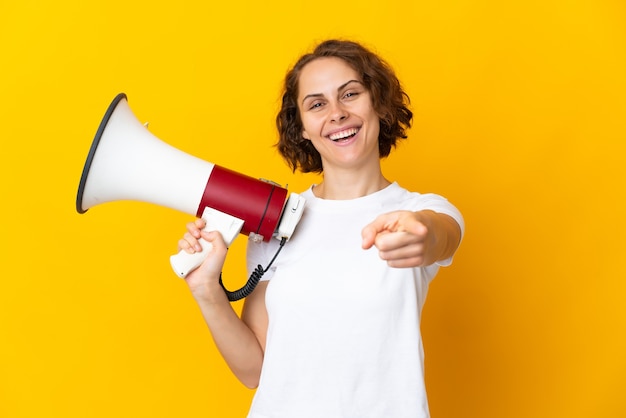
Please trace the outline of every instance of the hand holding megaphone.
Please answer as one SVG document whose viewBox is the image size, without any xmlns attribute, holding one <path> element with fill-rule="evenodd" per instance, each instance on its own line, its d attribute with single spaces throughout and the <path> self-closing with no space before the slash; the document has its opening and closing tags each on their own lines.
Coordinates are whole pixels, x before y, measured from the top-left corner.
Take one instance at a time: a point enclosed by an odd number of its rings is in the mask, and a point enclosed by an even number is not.
<svg viewBox="0 0 626 418">
<path fill-rule="evenodd" d="M 208 207 L 206 207 L 202 216 L 206 223 L 204 231 L 219 231 L 228 247 L 240 232 L 244 222 L 240 219 Z M 170 262 L 174 271 L 179 277 L 184 278 L 192 271 L 199 267 L 206 257 L 212 248 L 212 244 L 199 237 L 198 241 L 202 248 L 202 251 L 190 254 L 181 249 L 177 254 L 170 256 Z"/>
</svg>

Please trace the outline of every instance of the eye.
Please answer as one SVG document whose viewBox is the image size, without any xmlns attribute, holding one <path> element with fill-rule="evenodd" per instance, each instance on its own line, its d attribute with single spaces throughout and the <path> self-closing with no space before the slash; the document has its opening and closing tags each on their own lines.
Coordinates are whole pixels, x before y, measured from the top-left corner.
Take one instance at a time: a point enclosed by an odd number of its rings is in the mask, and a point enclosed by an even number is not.
<svg viewBox="0 0 626 418">
<path fill-rule="evenodd" d="M 323 103 L 319 101 L 317 101 L 312 103 L 308 106 L 309 110 L 315 110 L 321 108 L 323 105 Z"/>
<path fill-rule="evenodd" d="M 352 99 L 357 97 L 360 93 L 361 92 L 355 91 L 347 91 L 343 96 L 344 99 Z"/>
</svg>

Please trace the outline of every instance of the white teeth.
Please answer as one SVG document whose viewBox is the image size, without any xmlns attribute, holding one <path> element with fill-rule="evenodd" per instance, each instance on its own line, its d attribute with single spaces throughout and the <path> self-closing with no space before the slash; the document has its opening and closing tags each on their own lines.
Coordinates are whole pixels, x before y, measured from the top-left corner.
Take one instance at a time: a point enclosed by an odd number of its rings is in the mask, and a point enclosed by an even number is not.
<svg viewBox="0 0 626 418">
<path fill-rule="evenodd" d="M 329 136 L 330 139 L 334 141 L 340 140 L 354 135 L 358 132 L 358 128 L 352 128 L 337 132 L 330 135 Z"/>
</svg>

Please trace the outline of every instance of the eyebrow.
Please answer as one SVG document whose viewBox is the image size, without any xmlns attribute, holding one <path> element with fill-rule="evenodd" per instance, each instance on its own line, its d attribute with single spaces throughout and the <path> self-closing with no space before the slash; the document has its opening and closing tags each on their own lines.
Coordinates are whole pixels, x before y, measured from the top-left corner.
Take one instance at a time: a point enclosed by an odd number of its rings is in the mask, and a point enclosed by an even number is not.
<svg viewBox="0 0 626 418">
<path fill-rule="evenodd" d="M 352 79 L 341 85 L 339 87 L 336 91 L 340 91 L 352 83 L 358 83 L 362 85 L 362 82 L 358 80 L 354 79 Z M 323 93 L 313 93 L 315 94 L 310 94 L 306 96 L 302 99 L 302 105 L 307 99 L 312 98 L 323 97 Z"/>
</svg>

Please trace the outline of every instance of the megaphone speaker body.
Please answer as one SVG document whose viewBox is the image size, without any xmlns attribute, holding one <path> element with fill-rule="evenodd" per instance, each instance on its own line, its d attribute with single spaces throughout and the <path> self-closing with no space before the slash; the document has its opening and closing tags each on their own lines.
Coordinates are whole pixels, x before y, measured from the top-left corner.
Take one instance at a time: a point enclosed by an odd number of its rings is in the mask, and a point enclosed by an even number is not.
<svg viewBox="0 0 626 418">
<path fill-rule="evenodd" d="M 183 152 L 155 137 L 135 116 L 129 107 L 126 95 L 121 93 L 111 103 L 98 129 L 85 164 L 79 186 L 76 204 L 77 212 L 82 213 L 101 203 L 124 200 L 144 201 L 167 207 L 200 217 L 206 206 L 243 220 L 242 234 L 253 235 L 266 241 L 271 239 L 282 216 L 287 190 L 273 183 L 253 178 L 219 166 Z"/>
</svg>

